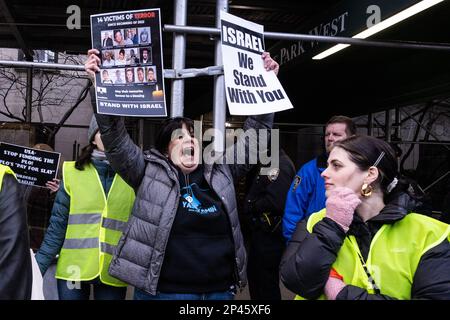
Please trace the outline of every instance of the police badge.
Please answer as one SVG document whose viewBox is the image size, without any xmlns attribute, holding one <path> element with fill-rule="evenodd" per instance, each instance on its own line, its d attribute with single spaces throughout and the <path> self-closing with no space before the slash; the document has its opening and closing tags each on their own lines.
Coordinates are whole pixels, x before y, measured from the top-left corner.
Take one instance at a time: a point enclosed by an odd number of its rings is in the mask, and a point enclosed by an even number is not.
<svg viewBox="0 0 450 320">
<path fill-rule="evenodd" d="M 272 182 L 273 182 L 277 180 L 278 176 L 280 171 L 279 168 L 273 168 L 268 172 L 267 177 L 271 183 Z"/>
</svg>

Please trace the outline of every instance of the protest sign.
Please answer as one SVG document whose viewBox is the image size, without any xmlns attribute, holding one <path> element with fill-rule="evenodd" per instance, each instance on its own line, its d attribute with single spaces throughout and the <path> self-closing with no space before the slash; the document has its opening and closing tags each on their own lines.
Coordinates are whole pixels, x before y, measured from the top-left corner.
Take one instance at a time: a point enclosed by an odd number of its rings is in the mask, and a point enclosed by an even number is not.
<svg viewBox="0 0 450 320">
<path fill-rule="evenodd" d="M 46 182 L 56 178 L 60 159 L 60 153 L 52 152 L 29 148 L 17 145 L 0 142 L 0 163 L 9 166 L 14 172 L 19 182 L 23 184 L 44 187 Z"/>
<path fill-rule="evenodd" d="M 101 62 L 100 71 L 95 75 L 97 112 L 103 114 L 146 117 L 162 117 L 167 116 L 167 112 L 164 92 L 160 9 L 145 9 L 140 10 L 91 15 L 91 29 L 92 47 L 99 51 Z"/>
<path fill-rule="evenodd" d="M 261 55 L 264 51 L 264 33 L 263 26 L 247 21 L 232 15 L 225 12 L 221 12 L 221 36 L 223 63 L 225 80 L 225 88 L 230 114 L 235 115 L 252 115 L 269 113 L 294 108 L 274 72 L 265 70 Z"/>
</svg>

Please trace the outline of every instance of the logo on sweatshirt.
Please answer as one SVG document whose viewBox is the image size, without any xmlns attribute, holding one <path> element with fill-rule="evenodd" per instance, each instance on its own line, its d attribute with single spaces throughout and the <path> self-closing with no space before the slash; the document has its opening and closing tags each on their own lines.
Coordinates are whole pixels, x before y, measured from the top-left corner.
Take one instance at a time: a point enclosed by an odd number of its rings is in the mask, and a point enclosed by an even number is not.
<svg viewBox="0 0 450 320">
<path fill-rule="evenodd" d="M 202 205 L 202 204 L 197 198 L 194 193 L 192 188 L 193 184 L 192 184 L 182 188 L 182 204 L 183 208 L 185 208 L 190 212 L 202 215 L 212 214 L 217 212 L 218 211 L 217 207 L 213 204 L 212 206 L 206 207 Z"/>
</svg>

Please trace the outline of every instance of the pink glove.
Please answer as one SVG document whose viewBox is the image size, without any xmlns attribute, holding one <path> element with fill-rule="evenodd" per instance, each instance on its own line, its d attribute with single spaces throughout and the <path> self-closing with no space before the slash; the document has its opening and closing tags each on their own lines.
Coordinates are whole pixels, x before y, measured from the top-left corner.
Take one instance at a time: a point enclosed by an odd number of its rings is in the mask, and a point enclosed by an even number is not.
<svg viewBox="0 0 450 320">
<path fill-rule="evenodd" d="M 324 289 L 324 292 L 328 300 L 336 300 L 336 298 L 339 293 L 346 285 L 343 281 L 337 278 L 330 276 L 328 279 Z"/>
<path fill-rule="evenodd" d="M 355 208 L 362 202 L 358 197 L 353 190 L 345 187 L 338 187 L 330 191 L 330 193 L 326 201 L 326 216 L 333 220 L 337 223 L 347 232 L 352 221 Z"/>
</svg>

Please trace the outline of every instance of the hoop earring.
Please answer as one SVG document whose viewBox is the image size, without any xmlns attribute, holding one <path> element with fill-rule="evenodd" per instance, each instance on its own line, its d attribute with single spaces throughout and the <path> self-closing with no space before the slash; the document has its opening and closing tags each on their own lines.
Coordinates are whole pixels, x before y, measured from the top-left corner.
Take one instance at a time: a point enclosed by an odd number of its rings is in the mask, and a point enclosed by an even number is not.
<svg viewBox="0 0 450 320">
<path fill-rule="evenodd" d="M 365 197 L 367 197 L 371 196 L 373 189 L 371 185 L 364 183 L 361 189 L 361 195 Z"/>
</svg>

